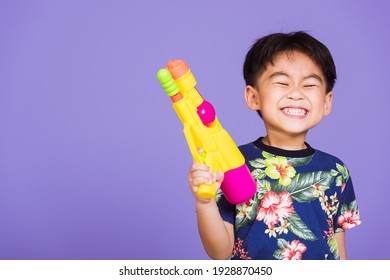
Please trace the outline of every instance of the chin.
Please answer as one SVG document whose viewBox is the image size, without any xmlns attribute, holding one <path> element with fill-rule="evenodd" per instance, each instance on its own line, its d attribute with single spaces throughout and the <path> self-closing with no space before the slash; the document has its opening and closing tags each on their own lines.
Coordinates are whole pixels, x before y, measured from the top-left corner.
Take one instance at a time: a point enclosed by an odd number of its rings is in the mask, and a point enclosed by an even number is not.
<svg viewBox="0 0 390 280">
<path fill-rule="evenodd" d="M 309 130 L 308 128 L 296 127 L 288 126 L 290 127 L 284 127 L 282 130 L 287 134 L 285 135 L 298 136 L 305 135 L 307 134 Z"/>
</svg>

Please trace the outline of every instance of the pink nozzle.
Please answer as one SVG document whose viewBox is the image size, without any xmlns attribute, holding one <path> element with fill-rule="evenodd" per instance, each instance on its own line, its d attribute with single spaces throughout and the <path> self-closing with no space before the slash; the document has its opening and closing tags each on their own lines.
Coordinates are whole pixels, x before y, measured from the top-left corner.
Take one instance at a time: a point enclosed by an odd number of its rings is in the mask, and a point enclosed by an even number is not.
<svg viewBox="0 0 390 280">
<path fill-rule="evenodd" d="M 201 120 L 204 125 L 208 127 L 214 122 L 216 115 L 216 114 L 215 110 L 211 103 L 207 102 L 209 101 L 204 100 L 197 108 L 197 113 Z"/>
<path fill-rule="evenodd" d="M 222 183 L 221 188 L 226 198 L 230 203 L 235 204 L 240 204 L 245 202 L 252 198 L 256 192 L 257 188 L 256 183 L 253 178 L 246 164 L 244 164 L 237 168 L 227 171 L 224 175 L 224 179 Z"/>
</svg>

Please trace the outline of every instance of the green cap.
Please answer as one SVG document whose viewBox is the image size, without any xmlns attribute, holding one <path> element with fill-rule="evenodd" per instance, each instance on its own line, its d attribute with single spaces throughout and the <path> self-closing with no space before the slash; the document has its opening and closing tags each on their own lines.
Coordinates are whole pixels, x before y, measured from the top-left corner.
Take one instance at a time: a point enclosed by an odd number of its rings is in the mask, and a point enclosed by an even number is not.
<svg viewBox="0 0 390 280">
<path fill-rule="evenodd" d="M 164 89 L 169 97 L 175 96 L 175 95 L 181 91 L 179 89 L 175 82 L 170 73 L 167 69 L 163 68 L 164 69 L 160 69 L 157 74 L 157 77 L 161 84 Z"/>
</svg>

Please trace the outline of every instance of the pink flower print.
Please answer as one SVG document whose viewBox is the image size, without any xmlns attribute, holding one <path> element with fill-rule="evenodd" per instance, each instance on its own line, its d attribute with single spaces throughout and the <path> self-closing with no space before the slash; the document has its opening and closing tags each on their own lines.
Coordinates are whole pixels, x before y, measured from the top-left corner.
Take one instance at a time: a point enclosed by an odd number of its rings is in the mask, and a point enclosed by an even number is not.
<svg viewBox="0 0 390 280">
<path fill-rule="evenodd" d="M 325 231 L 324 229 L 324 236 L 325 234 L 324 238 L 326 238 L 328 240 L 332 238 L 333 238 L 334 234 L 333 223 L 332 219 L 327 218 L 329 219 L 327 221 L 328 223 L 329 231 Z"/>
<path fill-rule="evenodd" d="M 281 220 L 280 227 L 275 230 L 280 234 L 284 233 L 287 234 L 288 232 L 288 228 L 289 222 L 288 224 L 286 220 Z"/>
<path fill-rule="evenodd" d="M 338 225 L 340 225 L 344 231 L 351 228 L 355 226 L 360 224 L 361 222 L 360 216 L 358 212 L 356 212 L 356 213 L 350 210 L 345 210 L 340 216 L 338 219 Z"/>
<path fill-rule="evenodd" d="M 276 229 L 273 224 L 270 224 L 268 228 L 268 229 L 265 230 L 265 233 L 269 235 L 270 238 L 272 236 L 276 238 Z"/>
<path fill-rule="evenodd" d="M 243 245 L 243 240 L 239 238 L 238 238 L 235 243 L 233 250 L 232 255 L 235 256 L 239 257 L 240 259 L 249 260 L 252 258 L 249 256 L 248 255 L 248 251 L 244 249 L 242 245 Z"/>
<path fill-rule="evenodd" d="M 341 192 L 343 192 L 345 188 L 346 184 L 344 181 L 341 185 Z"/>
<path fill-rule="evenodd" d="M 302 255 L 306 250 L 306 246 L 298 240 L 294 240 L 290 243 L 289 241 L 288 244 L 282 251 L 282 254 L 283 260 L 300 260 L 302 259 Z"/>
<path fill-rule="evenodd" d="M 292 205 L 292 200 L 289 193 L 286 191 L 284 191 L 279 194 L 271 190 L 266 193 L 263 198 L 260 206 L 257 211 L 257 217 L 256 219 L 260 221 L 263 220 L 265 224 L 269 225 L 273 225 L 279 222 L 283 218 L 288 217 L 292 215 L 294 209 Z"/>
</svg>

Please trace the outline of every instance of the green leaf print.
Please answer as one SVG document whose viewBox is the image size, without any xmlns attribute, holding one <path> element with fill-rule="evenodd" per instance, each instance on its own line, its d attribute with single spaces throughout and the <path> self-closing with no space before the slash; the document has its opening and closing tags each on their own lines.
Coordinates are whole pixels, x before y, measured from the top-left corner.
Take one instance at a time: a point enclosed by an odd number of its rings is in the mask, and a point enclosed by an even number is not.
<svg viewBox="0 0 390 280">
<path fill-rule="evenodd" d="M 313 155 L 311 156 L 300 158 L 287 158 L 289 163 L 291 163 L 294 167 L 308 164 L 312 159 L 313 157 Z"/>
<path fill-rule="evenodd" d="M 278 260 L 282 260 L 283 258 L 282 254 L 282 250 L 280 249 L 278 249 L 274 251 L 273 256 L 274 258 Z"/>
<path fill-rule="evenodd" d="M 254 196 L 249 202 L 250 203 L 245 203 L 236 205 L 236 212 L 235 227 L 237 232 L 241 227 L 245 226 L 247 223 L 256 219 L 256 214 L 258 206 L 259 208 L 260 202 L 258 196 Z"/>
<path fill-rule="evenodd" d="M 341 186 L 343 182 L 343 180 L 342 175 L 338 176 L 337 175 L 336 182 L 336 186 Z"/>
<path fill-rule="evenodd" d="M 323 186 L 329 186 L 335 178 L 330 175 L 330 171 L 319 171 L 317 172 L 303 173 L 295 176 L 289 186 L 285 187 L 277 183 L 271 184 L 271 189 L 278 193 L 284 190 L 288 191 L 292 199 L 301 202 L 309 202 L 313 200 L 318 198 L 318 195 L 315 195 L 314 191 L 317 184 Z"/>
<path fill-rule="evenodd" d="M 260 158 L 257 158 L 257 159 L 249 161 L 249 164 L 253 167 L 257 169 L 260 168 L 264 168 L 267 166 L 264 164 L 264 160 Z"/>
<path fill-rule="evenodd" d="M 353 200 L 349 205 L 348 207 L 350 211 L 354 212 L 355 214 L 357 211 L 357 201 L 355 200 Z"/>
<path fill-rule="evenodd" d="M 253 220 L 255 220 L 258 207 L 260 206 L 261 200 L 265 194 L 266 193 L 271 189 L 269 181 L 265 180 L 261 180 L 257 179 L 256 181 L 257 187 L 257 192 L 255 196 L 247 203 L 236 205 L 236 221 L 235 219 L 236 230 L 244 226 L 249 222 Z"/>
<path fill-rule="evenodd" d="M 284 239 L 282 238 L 278 238 L 277 241 L 277 247 L 278 245 L 279 249 L 275 250 L 273 254 L 273 256 L 275 259 L 282 260 L 283 258 L 282 253 L 283 249 L 284 249 L 288 246 L 288 242 Z"/>
<path fill-rule="evenodd" d="M 344 164 L 344 166 L 340 164 L 336 163 L 337 170 L 341 173 L 344 180 L 347 181 L 349 177 L 349 173 L 348 170 Z"/>
<path fill-rule="evenodd" d="M 304 239 L 307 240 L 313 241 L 317 239 L 313 232 L 309 229 L 301 219 L 298 214 L 294 211 L 292 215 L 286 218 L 285 218 L 288 222 L 287 227 L 289 231 L 290 231 L 299 237 Z"/>
<path fill-rule="evenodd" d="M 263 150 L 262 155 L 264 158 L 269 158 L 274 157 L 274 155 L 265 151 L 264 152 Z"/>
<path fill-rule="evenodd" d="M 220 188 L 217 192 L 215 198 L 217 203 L 218 201 L 219 203 L 219 201 L 223 195 L 223 193 L 221 189 Z"/>
<path fill-rule="evenodd" d="M 288 246 L 288 242 L 284 239 L 282 238 L 278 238 L 277 240 L 277 244 L 280 249 L 283 249 Z"/>
<path fill-rule="evenodd" d="M 357 213 L 359 212 L 358 209 L 357 201 L 355 200 L 354 200 L 348 204 L 343 204 L 342 203 L 340 212 L 342 216 L 345 212 L 346 211 L 350 211 L 356 214 Z"/>
<path fill-rule="evenodd" d="M 256 181 L 257 189 L 257 195 L 258 199 L 262 199 L 262 198 L 266 192 L 267 193 L 270 189 L 271 191 L 271 186 L 269 181 L 267 180 L 261 180 L 257 179 Z"/>
<path fill-rule="evenodd" d="M 251 173 L 253 178 L 256 180 L 257 179 L 261 179 L 265 177 L 266 176 L 265 172 L 261 169 L 254 169 Z"/>
<path fill-rule="evenodd" d="M 330 239 L 329 239 L 327 243 L 330 249 L 330 251 L 335 259 L 339 259 L 340 257 L 339 258 L 339 253 L 337 243 L 335 238 L 334 237 Z"/>
</svg>

